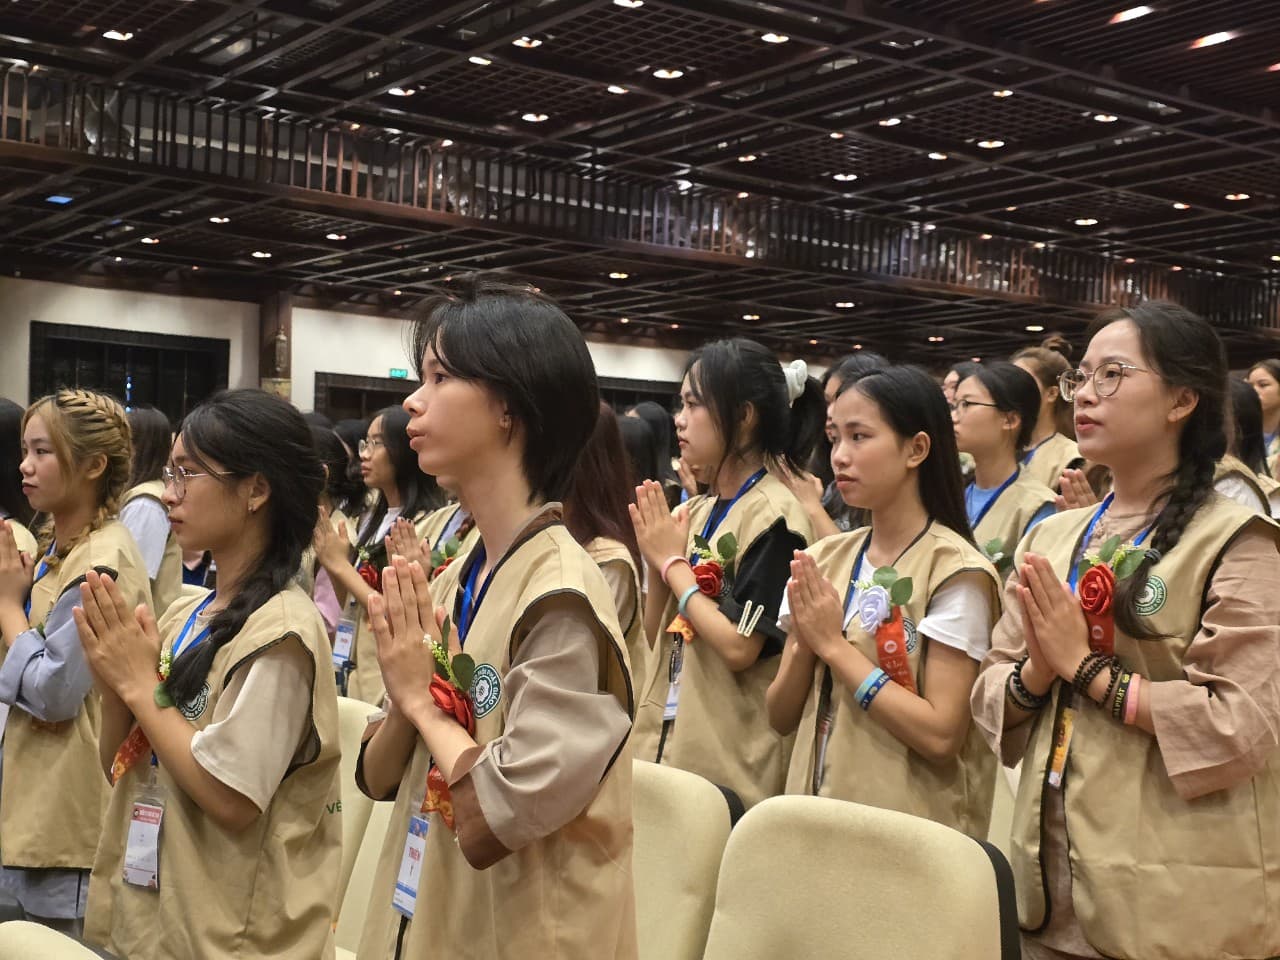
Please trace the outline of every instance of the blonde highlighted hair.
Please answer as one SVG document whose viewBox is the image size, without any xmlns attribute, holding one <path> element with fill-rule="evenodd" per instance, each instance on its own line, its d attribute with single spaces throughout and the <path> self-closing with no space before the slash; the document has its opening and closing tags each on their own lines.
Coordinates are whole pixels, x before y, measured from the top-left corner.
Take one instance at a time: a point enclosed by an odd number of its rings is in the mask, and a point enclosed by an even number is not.
<svg viewBox="0 0 1280 960">
<path fill-rule="evenodd" d="M 33 403 L 25 412 L 22 423 L 23 433 L 32 417 L 39 416 L 47 429 L 50 441 L 64 477 L 71 478 L 93 457 L 105 457 L 105 468 L 97 483 L 95 511 L 89 525 L 64 544 L 59 544 L 56 555 L 49 558 L 50 566 L 54 566 L 80 542 L 118 513 L 121 499 L 128 488 L 131 469 L 131 431 L 125 409 L 110 396 L 87 390 L 64 388 Z M 39 531 L 42 550 L 46 549 L 54 537 L 51 517 Z"/>
</svg>

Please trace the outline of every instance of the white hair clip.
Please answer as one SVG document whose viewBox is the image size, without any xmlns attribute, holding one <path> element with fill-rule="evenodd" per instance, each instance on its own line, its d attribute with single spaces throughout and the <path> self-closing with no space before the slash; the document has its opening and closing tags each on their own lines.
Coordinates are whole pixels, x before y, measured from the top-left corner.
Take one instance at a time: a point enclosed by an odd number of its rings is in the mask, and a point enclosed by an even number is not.
<svg viewBox="0 0 1280 960">
<path fill-rule="evenodd" d="M 793 405 L 796 400 L 803 395 L 808 381 L 808 370 L 806 362 L 801 359 L 797 359 L 782 367 L 786 384 L 789 405 Z"/>
</svg>

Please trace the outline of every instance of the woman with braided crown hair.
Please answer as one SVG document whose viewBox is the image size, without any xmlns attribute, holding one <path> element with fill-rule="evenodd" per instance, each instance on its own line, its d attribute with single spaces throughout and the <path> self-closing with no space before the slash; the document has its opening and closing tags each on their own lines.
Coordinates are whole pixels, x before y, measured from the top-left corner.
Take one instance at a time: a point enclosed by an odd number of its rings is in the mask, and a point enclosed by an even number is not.
<svg viewBox="0 0 1280 960">
<path fill-rule="evenodd" d="M 0 521 L 0 701 L 11 705 L 0 760 L 0 885 L 17 896 L 29 914 L 51 925 L 74 930 L 84 913 L 89 877 L 109 790 L 98 763 L 100 705 L 72 617 L 87 570 L 110 574 L 132 606 L 150 602 L 151 588 L 145 565 L 130 533 L 115 517 L 130 476 L 131 429 L 122 406 L 105 394 L 65 389 L 35 402 L 25 413 L 22 428 L 22 487 L 32 508 L 52 518 L 40 533 L 39 557 L 20 554 L 8 524 Z"/>
<path fill-rule="evenodd" d="M 1100 318 L 1079 368 L 1061 376 L 1062 393 L 1073 402 L 1081 454 L 1113 471 L 1114 490 L 1102 503 L 1059 513 L 1033 528 L 1017 549 L 1004 610 L 970 701 L 977 725 L 1006 765 L 1023 762 L 1011 844 L 1024 953 L 1028 960 L 1270 958 L 1280 953 L 1280 750 L 1280 532 L 1269 521 L 1213 491 L 1215 463 L 1227 449 L 1224 418 L 1227 367 L 1223 346 L 1209 324 L 1173 303 L 1147 303 Z M 1213 909 L 1175 909 L 1189 902 Z"/>
</svg>

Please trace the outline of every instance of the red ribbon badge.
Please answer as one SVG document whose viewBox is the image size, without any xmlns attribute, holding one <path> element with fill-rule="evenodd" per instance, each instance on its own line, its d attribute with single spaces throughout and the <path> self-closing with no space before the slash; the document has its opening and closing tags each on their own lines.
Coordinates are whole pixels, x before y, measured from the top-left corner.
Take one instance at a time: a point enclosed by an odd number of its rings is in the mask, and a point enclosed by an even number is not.
<svg viewBox="0 0 1280 960">
<path fill-rule="evenodd" d="M 894 682 L 913 694 L 917 692 L 909 661 L 901 606 L 894 605 L 891 618 L 878 626 L 875 636 L 878 664 Z"/>
</svg>

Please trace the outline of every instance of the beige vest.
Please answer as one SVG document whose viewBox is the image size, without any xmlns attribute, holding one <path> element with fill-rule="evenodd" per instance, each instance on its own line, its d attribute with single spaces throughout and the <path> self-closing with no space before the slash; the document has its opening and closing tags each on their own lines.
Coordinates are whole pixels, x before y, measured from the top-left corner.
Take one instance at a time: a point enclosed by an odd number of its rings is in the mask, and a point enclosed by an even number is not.
<svg viewBox="0 0 1280 960">
<path fill-rule="evenodd" d="M 636 756 L 696 773 L 717 784 L 732 789 L 747 807 L 783 791 L 792 739 L 779 736 L 768 723 L 764 696 L 778 669 L 780 657 L 769 657 L 735 674 L 706 642 L 684 644 L 677 717 L 670 723 L 663 743 L 664 714 L 675 635 L 665 632 L 659 637 L 648 686 L 639 708 L 636 725 Z M 779 518 L 807 544 L 813 540 L 812 528 L 804 508 L 785 485 L 768 474 L 730 508 L 711 538 L 712 542 L 732 531 L 738 540 L 739 562 L 753 545 Z M 689 551 L 693 548 L 692 534 L 701 533 L 715 501 L 704 496 L 691 504 Z M 677 614 L 677 597 L 670 597 L 660 625 L 664 630 Z"/>
<path fill-rule="evenodd" d="M 1055 433 L 1035 451 L 1029 463 L 1025 464 L 1024 471 L 1034 480 L 1055 491 L 1058 487 L 1062 472 L 1075 461 L 1079 461 L 1083 458 L 1075 441 L 1060 433 Z"/>
<path fill-rule="evenodd" d="M 1155 737 L 1117 722 L 1107 712 L 1077 700 L 1073 735 L 1066 761 L 1063 785 L 1074 909 L 1086 938 L 1100 953 L 1124 960 L 1202 960 L 1209 957 L 1269 957 L 1280 954 L 1280 752 L 1248 782 L 1189 801 L 1180 799 L 1171 784 Z M 1182 658 L 1199 629 L 1208 585 L 1224 553 L 1245 528 L 1268 534 L 1280 542 L 1280 529 L 1240 505 L 1216 496 L 1191 521 L 1177 546 L 1156 565 L 1143 597 L 1149 622 L 1162 639 L 1135 641 L 1116 630 L 1116 654 L 1126 667 L 1155 682 L 1186 679 Z M 1015 807 L 1012 840 L 1020 923 L 1032 933 L 1046 924 L 1050 907 L 1040 855 L 1046 778 L 1058 717 L 1075 694 L 1059 681 L 1052 687 L 1053 702 L 1034 718 Z M 1062 513 L 1035 527 L 1018 551 L 1045 554 L 1064 580 L 1095 507 Z"/>
<path fill-rule="evenodd" d="M 633 583 L 634 606 L 628 621 L 623 623 L 624 609 L 617 610 L 628 654 L 633 684 L 638 690 L 647 677 L 651 652 L 644 636 L 640 578 L 633 557 L 624 543 L 606 538 L 597 538 L 583 546 L 588 554 L 603 571 L 608 566 L 616 567 Z"/>
<path fill-rule="evenodd" d="M 835 714 L 825 752 L 819 795 L 900 811 L 940 822 L 980 839 L 986 839 L 994 794 L 997 761 L 971 720 L 961 752 L 949 762 L 933 763 L 917 754 L 859 707 L 852 690 L 833 678 L 830 695 Z M 977 549 L 945 525 L 934 522 L 893 567 L 913 580 L 913 595 L 904 610 L 910 667 L 921 695 L 927 693 L 923 682 L 931 641 L 917 631 L 936 592 L 960 573 L 981 572 L 989 590 L 992 627 L 998 618 L 1001 600 L 996 571 Z M 796 737 L 787 783 L 787 793 L 812 794 L 821 694 L 828 670 L 819 663 Z M 808 549 L 823 574 L 845 598 L 857 556 L 870 531 L 865 529 L 824 539 Z M 875 664 L 877 657 L 875 639 L 860 627 L 855 615 L 846 632 L 850 641 Z"/>
<path fill-rule="evenodd" d="M 1047 504 L 1053 504 L 1056 499 L 1054 492 L 1041 482 L 1030 475 L 1028 468 L 1024 467 L 1019 470 L 1018 479 L 1000 494 L 974 529 L 974 541 L 982 548 L 995 539 L 1003 544 L 1003 553 L 1011 554 L 1026 531 L 1028 525 L 1037 512 Z"/>
<path fill-rule="evenodd" d="M 152 608 L 160 617 L 181 594 L 182 584 L 182 552 L 171 530 L 167 538 L 161 564 L 155 578 L 151 580 L 153 601 Z M 126 492 L 121 503 L 121 507 L 141 497 L 148 497 L 163 505 L 164 484 L 161 480 L 143 482 Z"/>
<path fill-rule="evenodd" d="M 217 652 L 204 689 L 184 714 L 198 731 L 212 722 L 219 696 L 235 674 L 276 644 L 292 639 L 302 643 L 315 664 L 307 761 L 290 769 L 264 812 L 241 833 L 224 831 L 186 794 L 163 765 L 156 769 L 165 809 L 161 831 L 159 893 L 123 883 L 122 866 L 133 801 L 151 771 L 145 759 L 135 764 L 114 788 L 92 874 L 85 923 L 85 939 L 129 960 L 200 960 L 333 957 L 332 910 L 340 864 L 341 820 L 337 703 L 326 630 L 314 604 L 293 584 L 253 612 L 238 635 Z M 159 624 L 166 646 L 175 639 L 200 597 L 180 601 Z"/>
<path fill-rule="evenodd" d="M 1269 496 L 1275 489 L 1280 488 L 1280 482 L 1258 475 L 1235 456 L 1227 454 L 1215 466 L 1214 483 L 1227 478 L 1234 478 L 1244 482 L 1263 504 L 1263 515 L 1271 516 Z"/>
<path fill-rule="evenodd" d="M 470 865 L 438 812 L 431 814 L 414 921 L 408 922 L 390 906 L 411 817 L 419 813 L 424 795 L 430 754 L 420 738 L 399 788 L 374 882 L 358 956 L 363 960 L 404 960 L 440 956 L 488 958 L 522 957 L 567 960 L 633 960 L 637 952 L 632 871 L 631 750 L 624 744 L 587 807 L 569 824 L 480 871 Z M 631 715 L 635 715 L 624 646 L 608 587 L 595 564 L 559 523 L 545 524 L 559 515 L 550 509 L 524 532 L 498 566 L 466 640 L 466 649 L 479 665 L 476 679 L 489 679 L 490 699 L 478 699 L 476 740 L 481 746 L 502 737 L 509 707 L 504 688 L 507 674 L 541 598 L 568 593 L 585 597 L 596 617 L 596 637 L 602 665 L 601 689 L 611 692 Z M 466 564 L 454 564 L 433 584 L 433 598 L 456 615 L 460 577 Z"/>
<path fill-rule="evenodd" d="M 75 718 L 51 724 L 42 722 L 18 707 L 11 709 L 4 732 L 3 779 L 0 789 L 0 854 L 6 867 L 91 868 L 109 792 L 99 756 L 100 703 L 96 691 L 91 690 Z M 117 520 L 110 520 L 75 546 L 64 560 L 33 584 L 31 592 L 30 624 L 42 625 L 58 598 L 67 590 L 76 590 L 89 568 L 114 575 L 129 609 L 151 601 L 150 585 L 142 558 L 130 532 Z"/>
<path fill-rule="evenodd" d="M 348 677 L 347 697 L 372 704 L 379 704 L 386 693 L 376 651 L 376 639 L 368 620 L 368 613 L 364 606 L 358 604 L 356 608 L 357 618 L 357 630 L 353 649 L 354 669 Z M 414 521 L 415 530 L 420 540 L 431 514 L 420 514 Z M 347 616 L 350 610 L 350 598 L 341 615 Z"/>
</svg>

